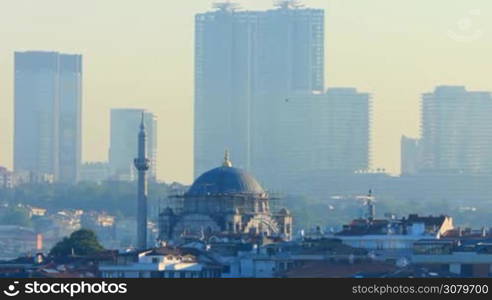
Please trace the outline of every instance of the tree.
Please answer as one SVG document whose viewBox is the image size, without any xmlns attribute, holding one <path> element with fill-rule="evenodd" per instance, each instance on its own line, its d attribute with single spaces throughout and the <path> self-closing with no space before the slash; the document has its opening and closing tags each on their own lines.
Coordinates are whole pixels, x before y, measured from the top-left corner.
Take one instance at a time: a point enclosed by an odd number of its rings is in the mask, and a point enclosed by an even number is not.
<svg viewBox="0 0 492 300">
<path fill-rule="evenodd" d="M 50 255 L 57 257 L 68 256 L 73 254 L 81 256 L 92 255 L 99 253 L 105 250 L 103 246 L 99 242 L 95 233 L 91 230 L 83 229 L 73 232 L 70 237 L 66 237 L 61 241 L 56 244 L 50 251 Z"/>
<path fill-rule="evenodd" d="M 56 211 L 64 209 L 81 209 L 85 211 L 95 210 L 98 211 L 105 211 L 110 214 L 114 214 L 118 212 L 123 217 L 136 217 L 136 193 L 137 189 L 136 182 L 124 182 L 108 181 L 100 184 L 89 182 L 81 182 L 75 185 L 69 185 L 60 183 L 54 184 L 27 184 L 18 186 L 11 192 L 12 196 L 5 195 L 8 204 L 22 204 L 45 208 L 51 211 Z M 170 186 L 164 183 L 153 182 L 151 181 L 148 186 L 149 190 L 149 207 L 157 207 L 159 199 L 166 198 L 170 191 Z M 5 196 L 0 189 L 0 200 Z"/>
</svg>

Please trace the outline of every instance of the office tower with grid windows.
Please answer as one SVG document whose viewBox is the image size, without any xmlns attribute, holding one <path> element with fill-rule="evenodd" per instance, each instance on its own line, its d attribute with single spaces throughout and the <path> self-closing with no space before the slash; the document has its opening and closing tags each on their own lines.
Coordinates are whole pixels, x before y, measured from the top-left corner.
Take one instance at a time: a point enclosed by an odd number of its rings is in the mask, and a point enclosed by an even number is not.
<svg viewBox="0 0 492 300">
<path fill-rule="evenodd" d="M 420 165 L 421 172 L 428 173 L 455 174 L 492 173 L 492 124 L 489 119 L 492 114 L 492 98 L 490 92 L 474 91 L 469 91 L 463 86 L 439 86 L 431 93 L 425 93 L 422 97 L 421 140 L 419 145 L 422 155 Z"/>
<path fill-rule="evenodd" d="M 262 142 L 273 133 L 272 123 L 281 116 L 282 112 L 275 110 L 275 102 L 279 99 L 283 99 L 294 93 L 324 92 L 324 10 L 304 8 L 296 1 L 279 1 L 274 9 L 263 11 L 242 11 L 237 5 L 229 3 L 220 3 L 215 5 L 215 10 L 196 15 L 195 66 L 195 114 L 194 153 L 195 177 L 218 164 L 215 153 L 229 150 L 237 166 L 249 170 L 254 169 L 263 156 L 271 157 L 277 154 L 273 150 L 277 146 Z"/>
<path fill-rule="evenodd" d="M 27 52 L 16 52 L 15 57 L 14 144 L 14 168 L 16 172 L 21 173 L 26 172 L 30 173 L 50 175 L 57 181 L 75 183 L 78 179 L 81 160 L 81 117 L 82 95 L 82 56 L 63 54 L 55 52 L 29 51 Z"/>
</svg>

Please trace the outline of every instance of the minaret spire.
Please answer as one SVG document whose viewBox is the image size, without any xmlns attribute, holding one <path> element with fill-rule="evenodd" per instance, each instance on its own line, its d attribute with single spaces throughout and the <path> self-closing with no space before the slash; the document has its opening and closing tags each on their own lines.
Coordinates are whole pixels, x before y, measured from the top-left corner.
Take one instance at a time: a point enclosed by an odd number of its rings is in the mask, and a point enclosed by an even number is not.
<svg viewBox="0 0 492 300">
<path fill-rule="evenodd" d="M 140 129 L 141 131 L 145 130 L 144 116 L 144 112 L 142 110 L 141 117 Z"/>
<path fill-rule="evenodd" d="M 144 112 L 142 112 L 142 117 L 140 127 L 140 131 L 138 135 L 138 157 L 134 159 L 134 164 L 138 172 L 137 208 L 137 246 L 138 250 L 143 250 L 147 249 L 147 182 L 146 173 L 150 166 L 150 160 L 146 156 L 146 135 L 144 121 Z"/>
</svg>

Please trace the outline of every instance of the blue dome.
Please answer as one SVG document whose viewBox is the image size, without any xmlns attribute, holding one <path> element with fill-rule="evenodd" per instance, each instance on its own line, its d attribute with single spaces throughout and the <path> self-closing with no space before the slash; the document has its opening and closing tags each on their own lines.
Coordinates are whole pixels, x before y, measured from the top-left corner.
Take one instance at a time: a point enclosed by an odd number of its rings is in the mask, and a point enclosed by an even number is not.
<svg viewBox="0 0 492 300">
<path fill-rule="evenodd" d="M 243 170 L 227 166 L 222 166 L 206 172 L 197 178 L 186 194 L 189 196 L 201 196 L 217 194 L 229 194 L 233 193 L 252 194 L 262 194 L 266 192 L 264 190 L 254 177 L 247 172 Z"/>
</svg>

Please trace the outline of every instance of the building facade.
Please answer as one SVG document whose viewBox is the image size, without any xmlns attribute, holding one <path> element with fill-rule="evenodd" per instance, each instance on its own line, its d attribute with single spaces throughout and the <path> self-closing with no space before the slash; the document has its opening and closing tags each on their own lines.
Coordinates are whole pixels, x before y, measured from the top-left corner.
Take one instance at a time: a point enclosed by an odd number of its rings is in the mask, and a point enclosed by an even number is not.
<svg viewBox="0 0 492 300">
<path fill-rule="evenodd" d="M 416 175 L 419 171 L 421 159 L 421 152 L 420 154 L 421 147 L 419 147 L 419 139 L 412 138 L 404 136 L 402 136 L 401 141 L 401 175 Z"/>
<path fill-rule="evenodd" d="M 271 130 L 270 125 L 283 114 L 276 110 L 276 101 L 284 99 L 294 92 L 322 92 L 324 88 L 324 10 L 303 8 L 294 1 L 281 1 L 275 9 L 264 11 L 240 11 L 236 5 L 230 3 L 218 4 L 215 11 L 196 15 L 195 66 L 195 134 L 194 153 L 195 177 L 214 167 L 217 163 L 215 154 L 227 148 L 234 153 L 237 166 L 246 170 L 252 170 L 252 166 L 260 159 L 255 153 L 273 153 L 277 145 L 261 142 Z"/>
<path fill-rule="evenodd" d="M 136 179 L 136 171 L 133 165 L 133 159 L 137 157 L 138 143 L 136 137 L 139 132 L 139 127 L 143 112 L 145 125 L 147 134 L 146 151 L 146 157 L 150 160 L 151 166 L 148 173 L 150 180 L 156 180 L 157 138 L 157 118 L 153 113 L 140 109 L 111 109 L 111 119 L 109 160 L 109 164 L 111 172 L 111 178 L 115 180 L 132 181 Z"/>
<path fill-rule="evenodd" d="M 267 115 L 276 118 L 270 122 L 265 122 L 257 128 L 258 135 L 257 144 L 253 153 L 254 160 L 252 169 L 265 184 L 273 188 L 287 191 L 307 177 L 322 179 L 328 174 L 353 174 L 358 171 L 370 169 L 371 117 L 371 96 L 366 93 L 360 93 L 354 88 L 332 88 L 323 93 L 300 93 L 294 94 L 287 98 L 272 100 L 271 106 L 275 112 Z"/>
<path fill-rule="evenodd" d="M 251 146 L 250 133 L 251 110 L 255 78 L 256 41 L 258 26 L 258 12 L 238 11 L 233 4 L 223 4 L 216 6 L 217 10 L 195 15 L 195 126 L 194 153 L 195 177 L 217 165 L 216 154 L 228 148 L 234 153 L 237 165 L 248 170 L 250 161 L 249 150 Z"/>
<path fill-rule="evenodd" d="M 187 249 L 169 248 L 163 247 L 126 254 L 120 254 L 114 262 L 107 262 L 99 266 L 99 271 L 102 278 L 220 278 L 224 269 L 222 265 L 205 252 L 194 249 Z"/>
<path fill-rule="evenodd" d="M 110 170 L 109 163 L 105 162 L 87 162 L 82 164 L 81 168 L 80 177 L 80 181 L 94 182 L 99 183 L 108 180 L 110 177 Z"/>
<path fill-rule="evenodd" d="M 15 182 L 15 177 L 13 172 L 4 167 L 1 167 L 0 165 L 0 189 L 10 189 L 14 187 L 16 183 Z"/>
<path fill-rule="evenodd" d="M 40 251 L 43 245 L 42 239 L 43 241 L 42 235 L 36 233 L 34 229 L 11 225 L 0 225 L 0 261 L 15 259 L 20 255 L 31 254 L 36 253 Z"/>
<path fill-rule="evenodd" d="M 355 219 L 350 224 L 344 225 L 342 230 L 335 234 L 336 238 L 341 240 L 343 243 L 352 247 L 365 249 L 370 251 L 378 258 L 382 260 L 389 259 L 397 259 L 404 258 L 409 260 L 415 243 L 423 239 L 439 239 L 449 231 L 454 229 L 453 220 L 450 216 L 419 216 L 415 214 L 410 214 L 408 218 L 396 219 Z"/>
<path fill-rule="evenodd" d="M 413 248 L 412 262 L 417 265 L 433 270 L 443 270 L 461 277 L 471 277 L 475 278 L 482 277 L 490 277 L 492 274 L 492 244 L 490 244 L 490 239 L 485 240 L 478 239 L 471 242 L 451 240 L 423 240 L 416 243 Z"/>
<path fill-rule="evenodd" d="M 14 137 L 14 166 L 15 172 L 25 171 L 40 174 L 50 174 L 58 181 L 73 183 L 77 181 L 81 157 L 81 116 L 82 94 L 82 57 L 78 55 L 68 55 L 55 52 L 30 52 L 15 52 L 15 95 L 14 108 L 15 112 Z"/>
<path fill-rule="evenodd" d="M 201 175 L 184 195 L 176 199 L 178 203 L 172 207 L 168 207 L 159 214 L 160 241 L 171 241 L 191 239 L 204 240 L 220 234 L 235 235 L 275 237 L 287 240 L 292 239 L 292 217 L 289 211 L 285 209 L 274 211 L 270 207 L 270 197 L 256 180 L 248 173 L 241 169 L 233 167 L 227 154 L 222 166 L 208 171 Z"/>
<path fill-rule="evenodd" d="M 492 113 L 492 98 L 490 92 L 474 92 L 466 90 L 464 86 L 438 86 L 433 93 L 425 93 L 422 98 L 422 116 L 421 133 L 422 159 L 421 166 L 422 172 L 459 174 L 464 173 L 492 173 L 492 125 L 489 117 Z"/>
<path fill-rule="evenodd" d="M 300 92 L 312 91 L 323 92 L 325 84 L 324 71 L 324 10 L 320 9 L 305 8 L 295 1 L 278 1 L 275 8 L 260 13 L 258 20 L 258 50 L 257 54 L 258 90 L 259 94 L 286 96 L 294 92 Z"/>
<path fill-rule="evenodd" d="M 82 56 L 78 55 L 60 55 L 60 69 L 59 73 L 60 89 L 59 128 L 59 181 L 72 183 L 79 181 L 81 160 L 82 134 L 81 118 L 82 114 Z"/>
</svg>

